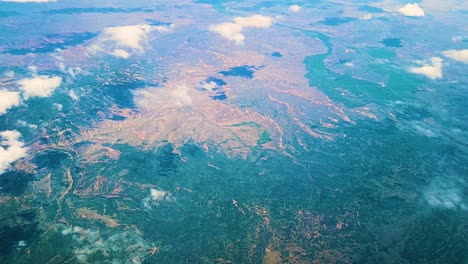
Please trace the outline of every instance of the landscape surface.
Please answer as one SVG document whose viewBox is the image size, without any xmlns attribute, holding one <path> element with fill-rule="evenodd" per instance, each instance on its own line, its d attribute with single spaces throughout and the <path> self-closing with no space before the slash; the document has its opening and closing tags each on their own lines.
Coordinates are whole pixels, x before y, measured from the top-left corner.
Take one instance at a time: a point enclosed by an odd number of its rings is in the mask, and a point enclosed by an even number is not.
<svg viewBox="0 0 468 264">
<path fill-rule="evenodd" d="M 0 0 L 0 263 L 440 263 L 467 264 L 468 255 L 468 2 L 424 0 L 411 3 L 394 0 L 372 1 L 276 1 L 182 0 L 176 1 Z"/>
</svg>

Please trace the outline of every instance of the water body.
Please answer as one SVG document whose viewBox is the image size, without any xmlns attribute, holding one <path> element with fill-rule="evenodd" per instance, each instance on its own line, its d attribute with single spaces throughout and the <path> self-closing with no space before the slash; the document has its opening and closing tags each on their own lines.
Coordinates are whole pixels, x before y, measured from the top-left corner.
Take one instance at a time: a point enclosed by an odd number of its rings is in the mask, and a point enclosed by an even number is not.
<svg viewBox="0 0 468 264">
<path fill-rule="evenodd" d="M 279 52 L 273 52 L 271 55 L 271 56 L 276 57 L 282 57 L 282 54 Z"/>
<path fill-rule="evenodd" d="M 239 66 L 228 69 L 230 70 L 225 71 L 221 71 L 220 73 L 225 76 L 233 76 L 242 77 L 250 79 L 253 78 L 254 73 L 257 68 L 254 66 L 245 65 L 243 66 Z"/>
<path fill-rule="evenodd" d="M 355 21 L 357 20 L 357 18 L 351 17 L 328 17 L 318 23 L 323 24 L 329 26 L 337 26 Z"/>
<path fill-rule="evenodd" d="M 223 86 L 227 84 L 224 80 L 218 78 L 212 77 L 210 77 L 207 79 L 206 80 L 207 83 L 212 82 L 216 83 L 219 86 Z"/>
<path fill-rule="evenodd" d="M 389 78 L 386 85 L 387 89 L 383 89 L 380 85 L 376 83 L 364 80 L 354 78 L 347 73 L 343 74 L 338 74 L 328 69 L 323 62 L 326 57 L 331 54 L 333 46 L 328 36 L 318 32 L 306 32 L 306 34 L 317 36 L 328 48 L 327 53 L 306 57 L 304 61 L 308 72 L 306 76 L 310 81 L 310 86 L 324 87 L 328 96 L 335 100 L 343 103 L 347 106 L 352 107 L 362 106 L 374 102 L 381 102 L 385 100 L 393 100 L 411 94 L 420 82 L 417 76 L 409 75 L 400 69 L 396 69 L 389 71 L 381 65 L 375 65 L 373 70 L 378 71 L 387 72 Z M 384 56 L 392 56 L 382 50 L 371 50 L 369 54 L 374 54 L 379 57 Z M 345 96 L 342 95 L 343 90 L 351 91 L 351 95 Z"/>
<path fill-rule="evenodd" d="M 401 39 L 397 38 L 388 38 L 381 41 L 386 47 L 395 47 L 400 48 L 398 47 L 403 47 L 403 43 L 402 43 Z"/>
<path fill-rule="evenodd" d="M 320 154 L 315 160 L 320 164 L 309 169 L 323 176 L 315 178 L 321 190 L 321 203 L 316 205 L 325 210 L 332 210 L 333 205 L 344 204 L 347 195 L 364 215 L 357 217 L 375 226 L 358 226 L 356 241 L 380 241 L 378 248 L 387 252 L 394 252 L 399 256 L 389 257 L 388 261 L 393 262 L 403 258 L 409 263 L 446 263 L 450 262 L 463 263 L 463 259 L 467 257 L 468 244 L 445 246 L 443 241 L 462 241 L 466 231 L 465 208 L 466 194 L 462 195 L 459 188 L 454 188 L 452 184 L 458 181 L 466 190 L 466 183 L 463 178 L 467 170 L 466 166 L 460 166 L 466 149 L 455 140 L 457 134 L 449 127 L 461 125 L 447 120 L 453 115 L 459 116 L 460 105 L 456 102 L 457 92 L 440 87 L 444 94 L 431 94 L 422 99 L 417 87 L 426 85 L 424 80 L 398 69 L 385 67 L 373 69 L 387 73 L 389 77 L 384 89 L 371 82 L 355 79 L 347 74 L 339 75 L 328 69 L 324 61 L 333 49 L 333 44 L 327 36 L 320 33 L 315 33 L 329 49 L 327 53 L 309 57 L 304 60 L 308 72 L 306 76 L 310 81 L 311 86 L 317 87 L 335 101 L 351 108 L 373 103 L 378 111 L 394 113 L 395 117 L 385 116 L 377 122 L 373 121 L 359 121 L 357 126 L 342 128 L 347 137 L 336 141 L 320 150 L 327 149 L 329 160 Z M 433 131 L 423 134 L 417 126 L 404 128 L 405 124 L 421 124 L 421 120 L 434 120 L 434 125 L 444 130 L 443 135 Z M 442 109 L 432 107 L 430 102 L 443 101 L 450 105 L 458 104 L 457 109 L 447 115 Z M 370 253 L 366 259 L 361 259 L 355 263 L 367 262 L 374 263 L 382 261 L 382 255 Z M 372 49 L 367 51 L 377 58 L 392 56 L 381 49 Z M 324 185 L 331 189 L 337 188 L 344 193 L 338 194 L 324 190 Z M 445 175 L 445 181 L 451 184 L 440 184 L 439 175 Z M 454 159 L 446 164 L 437 161 L 449 157 Z M 352 94 L 342 94 L 337 87 L 345 88 Z M 392 172 L 396 163 L 401 165 L 396 173 Z M 336 175 L 336 179 L 322 177 L 330 174 Z M 364 206 L 363 200 L 369 200 L 369 206 Z M 394 242 L 383 242 L 390 237 Z M 303 159 L 312 158 L 307 153 Z M 392 182 L 387 181 L 388 177 L 393 178 Z M 327 164 L 333 169 L 328 171 Z M 402 233 L 395 234 L 395 229 Z M 389 196 L 381 195 L 388 192 Z M 446 171 L 452 171 L 448 176 Z M 347 187 L 341 182 L 347 182 Z"/>
<path fill-rule="evenodd" d="M 228 99 L 227 98 L 227 94 L 226 96 L 225 92 L 221 92 L 216 95 L 211 97 L 213 100 L 220 100 L 220 101 Z"/>
</svg>

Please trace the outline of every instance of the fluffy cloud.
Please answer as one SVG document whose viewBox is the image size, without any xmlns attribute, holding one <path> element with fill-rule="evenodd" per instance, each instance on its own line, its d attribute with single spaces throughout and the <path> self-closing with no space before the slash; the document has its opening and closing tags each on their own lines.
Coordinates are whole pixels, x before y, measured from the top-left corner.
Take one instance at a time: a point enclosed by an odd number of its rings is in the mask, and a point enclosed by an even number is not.
<svg viewBox="0 0 468 264">
<path fill-rule="evenodd" d="M 6 131 L 0 132 L 0 174 L 3 174 L 8 168 L 11 164 L 27 155 L 27 148 L 25 147 L 23 142 L 19 141 L 21 135 L 18 131 L 15 130 L 11 131 Z"/>
<path fill-rule="evenodd" d="M 243 27 L 234 23 L 223 23 L 219 24 L 210 26 L 210 30 L 219 34 L 223 37 L 229 40 L 235 41 L 238 44 L 242 44 L 245 38 L 245 37 L 241 32 L 243 29 Z"/>
<path fill-rule="evenodd" d="M 451 50 L 445 51 L 444 50 L 443 55 L 451 59 L 468 64 L 468 49 L 463 49 L 465 50 Z"/>
<path fill-rule="evenodd" d="M 259 28 L 267 28 L 271 26 L 274 22 L 273 18 L 267 16 L 259 15 L 254 15 L 246 17 L 234 17 L 233 22 L 229 22 L 213 25 L 209 27 L 210 30 L 219 34 L 223 37 L 229 40 L 234 41 L 238 44 L 243 44 L 245 37 L 242 33 L 243 29 L 248 27 Z"/>
<path fill-rule="evenodd" d="M 162 26 L 153 26 L 145 24 L 139 25 L 121 26 L 105 28 L 99 36 L 97 42 L 89 47 L 90 53 L 104 52 L 120 58 L 129 58 L 131 55 L 130 51 L 143 51 L 142 42 L 147 38 L 149 33 L 153 31 L 168 32 L 170 28 Z"/>
<path fill-rule="evenodd" d="M 424 10 L 416 3 L 412 4 L 408 4 L 398 10 L 399 12 L 400 13 L 405 16 L 416 17 L 421 17 L 425 15 Z"/>
<path fill-rule="evenodd" d="M 150 191 L 150 195 L 147 197 L 143 199 L 143 206 L 148 209 L 152 209 L 152 206 L 159 205 L 161 202 L 166 201 L 175 201 L 175 198 L 173 197 L 171 192 L 158 189 L 151 188 Z"/>
<path fill-rule="evenodd" d="M 190 95 L 189 94 L 190 89 L 186 86 L 178 86 L 170 92 L 175 101 L 178 106 L 182 106 L 191 105 L 192 103 L 192 99 Z"/>
<path fill-rule="evenodd" d="M 8 109 L 14 106 L 18 106 L 20 103 L 20 96 L 18 92 L 12 92 L 8 91 L 0 90 L 0 115 L 3 114 L 5 114 Z"/>
<path fill-rule="evenodd" d="M 296 12 L 296 13 L 300 11 L 302 8 L 301 6 L 297 5 L 293 5 L 289 6 L 288 10 L 292 12 Z"/>
<path fill-rule="evenodd" d="M 161 201 L 166 197 L 168 193 L 166 191 L 162 191 L 155 189 L 151 189 L 150 192 L 151 199 L 154 201 Z"/>
<path fill-rule="evenodd" d="M 421 67 L 412 67 L 409 69 L 411 73 L 421 74 L 426 76 L 431 79 L 435 79 L 442 78 L 442 65 L 443 59 L 442 59 L 438 57 L 433 57 L 431 60 L 431 64 L 425 64 Z"/>
<path fill-rule="evenodd" d="M 47 97 L 51 95 L 55 90 L 57 88 L 60 86 L 62 79 L 61 77 L 51 77 L 42 75 L 44 76 L 38 76 L 28 79 L 23 79 L 18 82 L 20 89 L 23 93 L 23 96 L 26 100 L 30 97 Z"/>
<path fill-rule="evenodd" d="M 154 107 L 168 108 L 183 107 L 187 107 L 191 106 L 193 101 L 191 95 L 192 89 L 185 85 L 169 85 L 164 89 L 156 88 L 144 89 L 138 90 L 134 92 L 135 97 L 135 101 L 140 107 L 148 109 L 154 109 Z"/>
<path fill-rule="evenodd" d="M 107 40 L 116 42 L 119 46 L 132 48 L 135 49 L 143 49 L 140 43 L 143 39 L 147 37 L 148 33 L 153 30 L 152 26 L 145 24 L 144 25 L 124 26 L 113 27 L 105 28 L 102 34 L 103 41 L 107 41 Z"/>
</svg>

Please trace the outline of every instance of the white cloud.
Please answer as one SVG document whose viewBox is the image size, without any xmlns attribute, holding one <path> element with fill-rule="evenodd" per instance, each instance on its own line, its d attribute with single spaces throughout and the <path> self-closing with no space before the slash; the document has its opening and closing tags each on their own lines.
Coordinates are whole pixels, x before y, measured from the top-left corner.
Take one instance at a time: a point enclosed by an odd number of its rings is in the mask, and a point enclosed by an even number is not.
<svg viewBox="0 0 468 264">
<path fill-rule="evenodd" d="M 131 56 L 130 55 L 127 51 L 126 51 L 122 49 L 116 49 L 112 54 L 117 57 L 125 58 L 125 59 Z"/>
<path fill-rule="evenodd" d="M 55 90 L 57 88 L 60 86 L 62 79 L 61 77 L 52 77 L 41 75 L 43 76 L 38 76 L 28 79 L 23 79 L 18 82 L 20 88 L 23 92 L 23 96 L 26 100 L 30 97 L 47 97 L 51 95 Z"/>
<path fill-rule="evenodd" d="M 65 64 L 62 62 L 61 61 L 58 65 L 59 69 L 62 73 L 68 74 L 73 78 L 80 74 L 85 74 L 86 72 L 80 67 L 70 67 L 67 69 Z"/>
<path fill-rule="evenodd" d="M 21 3 L 32 2 L 38 3 L 51 2 L 56 2 L 56 0 L 0 0 L 0 2 L 17 2 Z"/>
<path fill-rule="evenodd" d="M 32 73 L 37 74 L 38 69 L 37 66 L 29 66 L 28 69 L 28 71 L 29 69 Z"/>
<path fill-rule="evenodd" d="M 425 15 L 425 13 L 423 9 L 416 3 L 410 4 L 409 2 L 408 4 L 398 10 L 399 12 L 400 13 L 405 16 L 416 17 L 421 17 Z"/>
<path fill-rule="evenodd" d="M 248 27 L 259 28 L 267 28 L 271 26 L 274 22 L 273 18 L 268 16 L 258 15 L 253 15 L 246 17 L 236 17 L 232 20 L 235 22 L 229 22 L 213 25 L 209 27 L 210 30 L 219 34 L 223 37 L 229 40 L 234 41 L 238 44 L 243 44 L 245 37 L 242 33 L 243 29 Z"/>
<path fill-rule="evenodd" d="M 468 49 L 463 49 L 465 50 L 451 50 L 445 51 L 444 50 L 443 55 L 451 59 L 468 64 Z"/>
<path fill-rule="evenodd" d="M 12 78 L 14 78 L 15 74 L 15 72 L 13 71 L 8 71 L 4 73 L 5 77 Z"/>
<path fill-rule="evenodd" d="M 149 33 L 153 31 L 166 32 L 170 31 L 169 27 L 159 26 L 153 26 L 146 24 L 140 24 L 142 25 L 119 26 L 105 28 L 98 37 L 96 43 L 87 48 L 91 53 L 104 52 L 117 57 L 124 58 L 129 58 L 132 51 L 143 51 L 143 41 L 147 39 Z"/>
<path fill-rule="evenodd" d="M 89 74 L 89 73 L 85 71 L 80 67 L 70 67 L 68 70 L 68 74 L 73 78 L 77 77 L 76 76 L 76 75 L 81 74 Z"/>
<path fill-rule="evenodd" d="M 366 14 L 362 16 L 361 15 L 359 19 L 364 20 L 369 20 L 373 18 L 373 15 L 369 13 Z"/>
<path fill-rule="evenodd" d="M 62 111 L 63 107 L 63 105 L 58 103 L 53 103 L 54 108 L 58 110 L 58 111 Z"/>
<path fill-rule="evenodd" d="M 301 6 L 294 4 L 296 5 L 293 5 L 289 6 L 288 10 L 292 12 L 296 12 L 296 13 L 300 11 L 302 8 Z"/>
<path fill-rule="evenodd" d="M 150 192 L 151 199 L 154 201 L 161 201 L 166 197 L 168 193 L 166 191 L 162 191 L 155 189 L 151 189 Z"/>
<path fill-rule="evenodd" d="M 210 26 L 210 30 L 216 32 L 226 39 L 234 41 L 238 44 L 242 44 L 245 38 L 245 36 L 240 32 L 244 29 L 243 28 L 242 26 L 234 23 L 223 23 L 219 24 Z"/>
<path fill-rule="evenodd" d="M 21 135 L 18 131 L 15 130 L 11 131 L 6 131 L 0 132 L 0 174 L 3 174 L 8 168 L 11 164 L 27 155 L 27 148 L 25 147 L 23 142 L 19 141 Z"/>
<path fill-rule="evenodd" d="M 66 71 L 66 67 L 64 63 L 62 62 L 60 62 L 58 66 L 60 70 L 60 71 L 65 72 Z"/>
<path fill-rule="evenodd" d="M 27 126 L 27 122 L 23 120 L 18 120 L 16 123 L 16 125 L 23 127 L 26 127 Z"/>
<path fill-rule="evenodd" d="M 119 46 L 132 48 L 135 49 L 143 49 L 140 43 L 143 39 L 147 37 L 148 33 L 152 31 L 153 27 L 144 23 L 143 25 L 121 26 L 105 28 L 102 34 L 102 38 L 105 42 L 107 40 L 116 42 Z"/>
<path fill-rule="evenodd" d="M 32 129 L 37 129 L 38 127 L 37 125 L 33 124 L 28 124 L 26 121 L 22 120 L 18 120 L 16 123 L 17 126 L 24 127 L 28 127 Z"/>
<path fill-rule="evenodd" d="M 464 182 L 452 182 L 451 180 L 439 178 L 435 178 L 432 182 L 426 189 L 423 194 L 423 196 L 427 203 L 432 207 L 449 209 L 453 210 L 460 209 L 464 210 L 468 210 L 468 207 L 463 198 L 463 194 L 459 186 L 463 188 Z"/>
<path fill-rule="evenodd" d="M 17 92 L 15 92 L 0 90 L 0 115 L 6 113 L 8 109 L 14 106 L 18 106 L 20 103 L 20 94 Z"/>
<path fill-rule="evenodd" d="M 166 201 L 175 201 L 175 198 L 173 197 L 171 192 L 158 189 L 151 188 L 150 191 L 150 195 L 142 200 L 144 208 L 150 209 L 155 205 L 159 205 L 161 202 Z"/>
<path fill-rule="evenodd" d="M 172 95 L 175 101 L 178 106 L 182 106 L 191 105 L 192 103 L 192 99 L 190 95 L 189 96 L 189 91 L 190 89 L 186 86 L 180 85 L 182 86 L 177 86 L 171 91 L 171 95 Z"/>
<path fill-rule="evenodd" d="M 412 67 L 409 69 L 411 73 L 421 74 L 426 76 L 431 79 L 435 79 L 442 78 L 442 65 L 443 59 L 442 59 L 438 57 L 435 57 L 431 58 L 431 64 L 427 64 L 427 63 L 423 64 L 423 66 L 419 67 Z"/>
<path fill-rule="evenodd" d="M 270 17 L 261 15 L 251 15 L 253 16 L 245 17 L 235 17 L 234 20 L 235 23 L 244 27 L 269 28 L 272 24 L 274 20 Z"/>
<path fill-rule="evenodd" d="M 217 83 L 213 81 L 208 81 L 210 82 L 204 82 L 200 83 L 200 87 L 210 92 L 216 91 L 214 90 L 219 87 Z"/>
<path fill-rule="evenodd" d="M 450 39 L 454 42 L 459 42 L 463 41 L 464 38 L 461 36 L 455 36 Z"/>
<path fill-rule="evenodd" d="M 78 101 L 79 99 L 78 95 L 76 94 L 74 90 L 70 90 L 69 92 L 69 96 L 75 101 Z"/>
</svg>

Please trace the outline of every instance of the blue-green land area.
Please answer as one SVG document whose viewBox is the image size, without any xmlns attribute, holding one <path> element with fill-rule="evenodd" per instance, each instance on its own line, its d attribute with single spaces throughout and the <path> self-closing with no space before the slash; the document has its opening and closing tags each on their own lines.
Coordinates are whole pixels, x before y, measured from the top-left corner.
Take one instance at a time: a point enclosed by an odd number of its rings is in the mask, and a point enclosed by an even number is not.
<svg viewBox="0 0 468 264">
<path fill-rule="evenodd" d="M 419 1 L 416 5 L 401 1 L 130 1 L 0 1 L 0 263 L 369 263 L 467 264 L 468 256 L 468 32 L 468 5 L 462 1 Z"/>
</svg>

